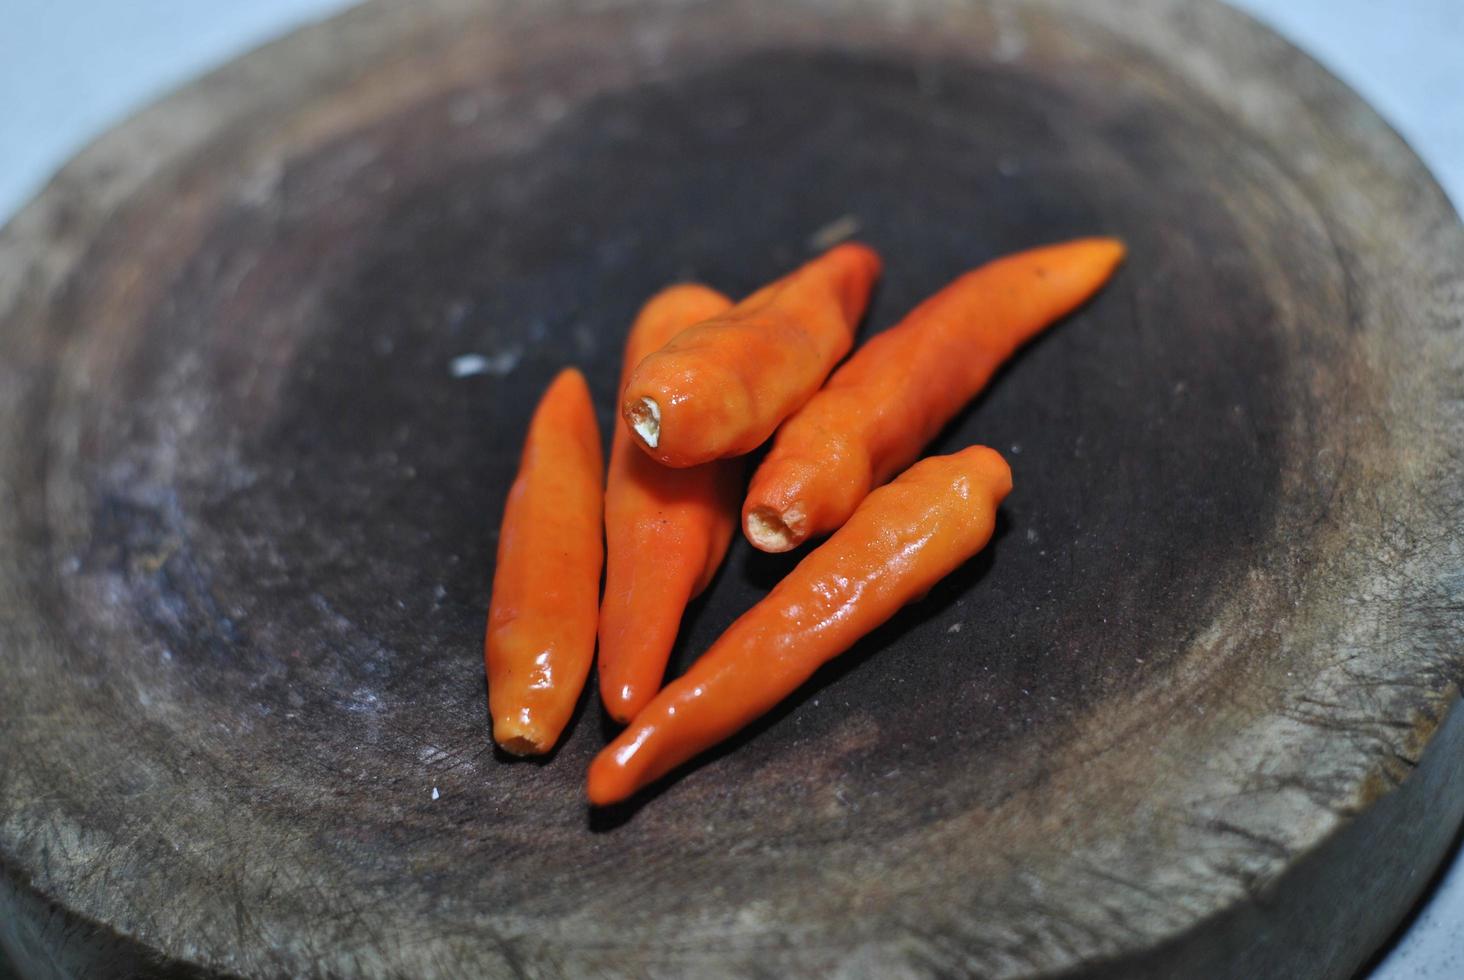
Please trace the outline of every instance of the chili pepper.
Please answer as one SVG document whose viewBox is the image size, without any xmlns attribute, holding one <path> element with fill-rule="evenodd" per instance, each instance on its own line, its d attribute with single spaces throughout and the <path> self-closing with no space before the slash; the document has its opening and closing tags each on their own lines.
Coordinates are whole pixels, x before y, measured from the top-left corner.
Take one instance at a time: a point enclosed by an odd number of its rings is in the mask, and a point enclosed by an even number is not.
<svg viewBox="0 0 1464 980">
<path fill-rule="evenodd" d="M 553 747 L 573 713 L 593 659 L 598 607 L 598 587 L 603 557 L 602 530 L 603 481 L 600 437 L 586 381 L 577 369 L 565 369 L 553 380 L 536 409 L 528 430 L 516 479 L 509 492 L 501 527 L 485 643 L 489 706 L 494 738 L 503 749 L 516 755 L 543 754 Z"/>
<path fill-rule="evenodd" d="M 600 609 L 598 658 L 601 698 L 610 716 L 623 723 L 633 717 L 659 689 L 686 604 L 707 586 L 724 557 L 737 524 L 740 461 L 721 460 L 679 470 L 662 466 L 634 447 L 628 429 L 618 425 L 613 438 L 605 501 L 607 553 L 605 590 Z M 698 285 L 675 285 L 648 301 L 632 326 L 623 357 L 622 383 L 645 356 L 661 347 L 682 330 L 731 308 L 732 302 L 714 290 Z"/>
<path fill-rule="evenodd" d="M 984 547 L 993 532 L 996 508 L 1011 488 L 1011 473 L 1001 455 L 986 447 L 973 447 L 952 455 L 923 459 L 893 482 L 870 493 L 842 528 L 808 556 L 758 604 L 740 617 L 684 675 L 664 688 L 593 762 L 588 775 L 588 796 L 597 805 L 617 802 L 741 729 L 802 685 L 821 665 L 839 655 Z"/>
<path fill-rule="evenodd" d="M 835 248 L 783 278 L 759 290 L 724 313 L 685 331 L 637 365 L 623 391 L 622 412 L 640 447 L 665 466 L 684 467 L 747 453 L 765 441 L 783 420 L 811 397 L 833 367 L 852 346 L 854 332 L 882 263 L 867 246 L 849 242 Z"/>
<path fill-rule="evenodd" d="M 1114 239 L 1092 238 L 1039 248 L 1004 257 L 967 273 L 916 307 L 898 325 L 873 337 L 832 375 L 825 387 L 784 423 L 749 486 L 742 513 L 744 534 L 755 547 L 768 552 L 784 552 L 840 526 L 869 492 L 916 459 L 921 449 L 985 386 L 997 368 L 1027 341 L 1087 299 L 1105 283 L 1124 255 L 1124 246 Z"/>
</svg>

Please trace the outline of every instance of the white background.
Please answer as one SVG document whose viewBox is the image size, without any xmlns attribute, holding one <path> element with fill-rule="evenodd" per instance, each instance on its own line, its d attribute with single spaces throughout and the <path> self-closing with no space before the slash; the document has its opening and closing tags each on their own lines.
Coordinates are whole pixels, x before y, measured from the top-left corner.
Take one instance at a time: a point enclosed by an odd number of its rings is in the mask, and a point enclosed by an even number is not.
<svg viewBox="0 0 1464 980">
<path fill-rule="evenodd" d="M 0 222 L 43 186 L 50 173 L 85 143 L 125 115 L 198 72 L 296 26 L 349 5 L 347 0 L 5 0 L 0 17 Z M 1464 0 L 1235 0 L 1236 4 L 1275 27 L 1350 83 L 1403 134 L 1432 168 L 1457 206 L 1464 205 Z M 1372 974 L 1373 980 L 1461 980 L 1464 976 L 1464 859 L 1459 857 L 1402 937 Z"/>
</svg>

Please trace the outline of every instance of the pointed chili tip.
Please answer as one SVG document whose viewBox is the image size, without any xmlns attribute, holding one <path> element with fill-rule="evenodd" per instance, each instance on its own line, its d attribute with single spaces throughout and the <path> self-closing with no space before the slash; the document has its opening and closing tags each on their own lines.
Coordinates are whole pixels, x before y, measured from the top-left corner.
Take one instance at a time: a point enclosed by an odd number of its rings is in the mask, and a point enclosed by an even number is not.
<svg viewBox="0 0 1464 980">
<path fill-rule="evenodd" d="M 870 289 L 883 272 L 883 260 L 873 248 L 861 242 L 851 241 L 839 244 L 826 253 L 825 259 L 836 259 L 846 268 L 856 273 L 849 277 L 843 288 L 845 294 L 842 299 L 846 315 L 856 320 L 863 314 Z"/>
<path fill-rule="evenodd" d="M 627 725 L 635 718 L 636 711 L 627 705 L 621 704 L 610 705 L 606 703 L 605 708 L 605 712 L 614 723 L 622 726 Z"/>
<path fill-rule="evenodd" d="M 1098 247 L 1099 253 L 1105 261 L 1110 270 L 1123 262 L 1127 255 L 1127 246 L 1122 240 L 1115 237 L 1102 236 L 1089 240 L 1091 244 Z"/>
<path fill-rule="evenodd" d="M 656 768 L 653 750 L 648 750 L 646 743 L 657 739 L 659 727 L 655 722 L 643 722 L 628 728 L 598 753 L 589 768 L 586 781 L 587 796 L 592 805 L 604 806 L 624 801 L 665 772 L 664 768 Z"/>
<path fill-rule="evenodd" d="M 840 254 L 870 266 L 875 274 L 882 270 L 883 261 L 877 251 L 870 246 L 860 241 L 851 240 L 840 243 L 829 250 L 829 254 Z"/>
<path fill-rule="evenodd" d="M 864 287 L 878 279 L 884 270 L 884 260 L 874 249 L 862 242 L 842 242 L 830 249 L 827 255 L 838 256 L 844 262 L 857 268 L 864 278 Z"/>
<path fill-rule="evenodd" d="M 587 775 L 586 788 L 588 800 L 593 806 L 608 806 L 622 801 L 631 795 L 623 775 L 605 750 L 592 762 Z"/>
<path fill-rule="evenodd" d="M 995 478 L 993 485 L 995 500 L 998 504 L 1008 496 L 1013 487 L 1013 478 L 1010 464 L 1000 452 L 988 446 L 978 445 L 969 447 L 963 451 L 981 459 L 986 470 Z"/>
<path fill-rule="evenodd" d="M 579 368 L 572 366 L 563 367 L 554 377 L 546 389 L 546 394 L 550 390 L 563 386 L 571 386 L 582 391 L 588 400 L 589 392 L 588 383 L 583 373 Z"/>
<path fill-rule="evenodd" d="M 623 684 L 618 691 L 602 691 L 602 703 L 605 710 L 612 720 L 621 725 L 628 725 L 639 711 L 650 699 L 653 694 L 644 694 L 631 684 Z"/>
<path fill-rule="evenodd" d="M 644 397 L 626 406 L 624 413 L 625 419 L 635 434 L 649 447 L 653 449 L 658 446 L 661 420 L 661 413 L 658 403 L 651 397 Z"/>
</svg>

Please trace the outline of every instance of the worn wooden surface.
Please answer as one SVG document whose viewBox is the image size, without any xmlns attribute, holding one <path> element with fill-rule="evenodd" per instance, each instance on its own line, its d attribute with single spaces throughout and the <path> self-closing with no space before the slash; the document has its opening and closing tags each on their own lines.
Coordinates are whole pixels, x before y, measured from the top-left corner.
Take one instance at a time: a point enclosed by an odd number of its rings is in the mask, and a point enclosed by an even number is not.
<svg viewBox="0 0 1464 980">
<path fill-rule="evenodd" d="M 87 150 L 0 237 L 0 939 L 36 975 L 739 975 L 1344 976 L 1384 938 L 1418 892 L 1464 813 L 1464 530 L 1462 457 L 1464 230 L 1407 147 L 1335 80 L 1254 24 L 1212 3 L 630 2 L 459 5 L 372 5 L 257 52 L 146 111 Z M 641 298 L 678 276 L 742 293 L 809 253 L 820 229 L 847 215 L 890 262 L 867 328 L 876 331 L 960 270 L 1001 252 L 1080 233 L 1122 234 L 1132 259 L 1104 295 L 1021 357 L 939 443 L 947 449 L 982 440 L 1009 455 L 1017 481 L 994 546 L 725 753 L 621 811 L 590 813 L 580 780 L 608 730 L 593 704 L 547 763 L 508 763 L 489 750 L 479 649 L 498 516 L 532 400 L 564 361 L 586 366 L 608 427 L 619 343 Z M 683 665 L 788 567 L 741 546 L 687 628 Z M 449 365 L 468 352 L 486 357 L 488 373 L 455 380 Z"/>
</svg>

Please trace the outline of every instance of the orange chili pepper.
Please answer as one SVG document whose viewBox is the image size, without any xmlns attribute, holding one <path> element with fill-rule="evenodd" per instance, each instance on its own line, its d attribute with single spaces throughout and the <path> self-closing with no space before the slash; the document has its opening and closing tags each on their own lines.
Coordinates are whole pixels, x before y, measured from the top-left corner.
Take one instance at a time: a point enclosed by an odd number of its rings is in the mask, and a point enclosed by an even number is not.
<svg viewBox="0 0 1464 980">
<path fill-rule="evenodd" d="M 598 587 L 603 557 L 602 530 L 603 478 L 600 436 L 586 382 L 579 371 L 567 368 L 554 379 L 535 410 L 524 445 L 519 470 L 508 496 L 501 527 L 485 643 L 489 704 L 494 739 L 507 751 L 520 755 L 546 753 L 553 747 L 573 713 L 593 659 L 598 607 Z"/>
<path fill-rule="evenodd" d="M 623 392 L 622 413 L 639 446 L 665 466 L 684 467 L 747 453 L 765 441 L 782 421 L 812 396 L 829 372 L 852 346 L 854 332 L 882 263 L 876 254 L 866 246 L 847 242 L 743 300 L 733 308 L 682 333 L 637 365 Z"/>
<path fill-rule="evenodd" d="M 662 466 L 634 447 L 628 429 L 618 425 L 613 439 L 605 499 L 607 553 L 605 590 L 600 609 L 598 666 L 602 701 L 611 717 L 623 723 L 632 719 L 660 687 L 687 602 L 706 588 L 724 558 L 738 520 L 740 461 L 722 460 L 680 470 Z M 660 292 L 645 305 L 631 329 L 623 358 L 622 385 L 639 362 L 684 329 L 730 309 L 732 302 L 714 290 L 698 285 L 677 285 Z"/>
<path fill-rule="evenodd" d="M 741 616 L 683 676 L 667 686 L 593 762 L 588 774 L 588 796 L 597 805 L 617 802 L 741 729 L 802 685 L 817 668 L 843 652 L 984 547 L 993 532 L 996 508 L 1011 488 L 1011 473 L 1000 454 L 982 446 L 920 461 L 889 485 L 873 491 L 838 532 L 812 552 L 758 604 Z"/>
<path fill-rule="evenodd" d="M 783 552 L 841 526 L 870 490 L 910 464 L 946 423 L 984 387 L 998 367 L 1024 343 L 1090 297 L 1108 279 L 1126 252 L 1121 242 L 1106 238 L 1092 238 L 1039 248 L 1002 258 L 967 273 L 916 307 L 900 324 L 872 338 L 832 375 L 825 387 L 784 423 L 750 485 L 743 507 L 743 530 L 751 544 L 767 552 Z"/>
</svg>

